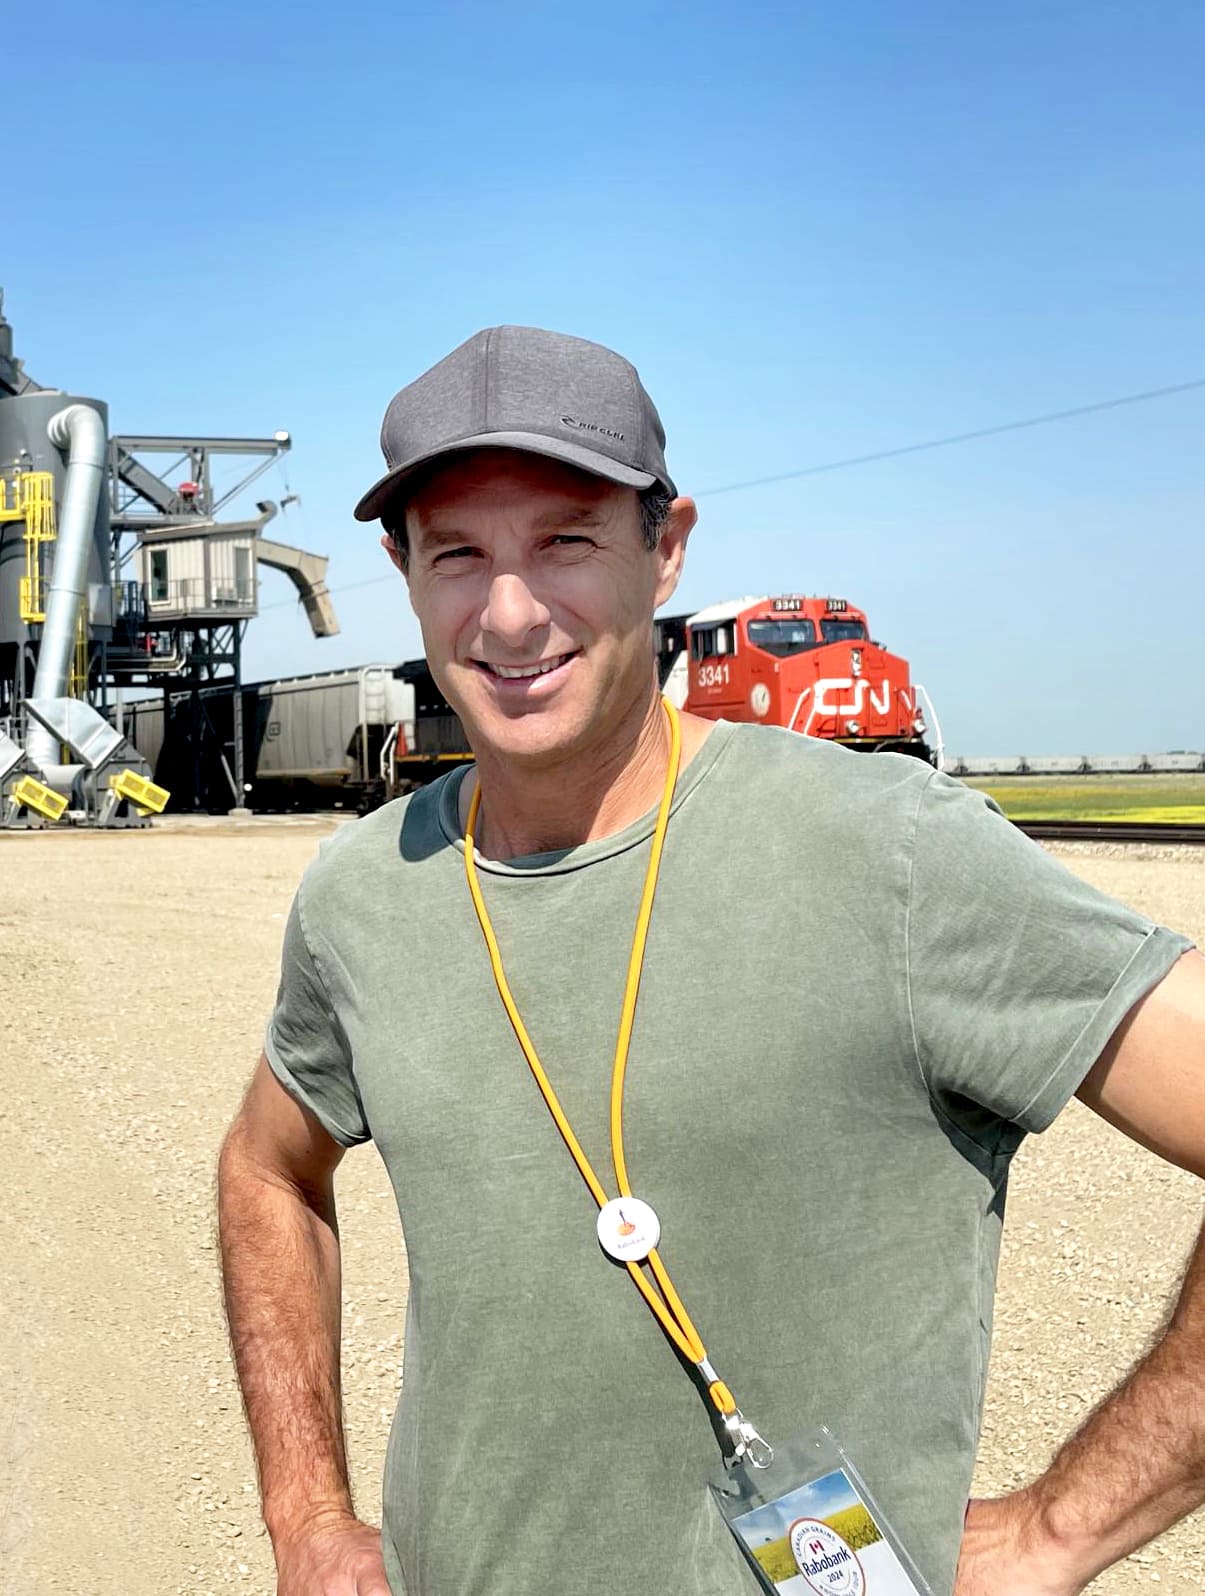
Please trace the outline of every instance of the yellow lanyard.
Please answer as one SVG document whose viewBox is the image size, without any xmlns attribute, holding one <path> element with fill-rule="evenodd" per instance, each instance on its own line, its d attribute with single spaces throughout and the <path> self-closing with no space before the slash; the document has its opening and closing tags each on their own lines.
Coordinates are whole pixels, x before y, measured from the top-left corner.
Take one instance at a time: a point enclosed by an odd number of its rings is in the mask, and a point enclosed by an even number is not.
<svg viewBox="0 0 1205 1596">
<path fill-rule="evenodd" d="M 623 1145 L 623 1090 L 650 920 L 681 755 L 681 729 L 677 711 L 667 699 L 661 700 L 669 724 L 671 744 L 669 760 L 631 950 L 612 1072 L 610 1100 L 610 1128 L 612 1159 L 620 1198 L 632 1198 Z M 742 1415 L 728 1386 L 718 1377 L 706 1354 L 705 1348 L 654 1246 L 645 1259 L 657 1284 L 655 1290 L 639 1261 L 624 1261 L 630 1276 L 676 1348 L 700 1370 L 712 1402 L 723 1418 L 736 1460 L 746 1458 L 757 1466 L 766 1466 L 773 1456 L 768 1445 Z M 600 1211 L 608 1203 L 606 1193 L 578 1140 L 546 1074 L 510 991 L 491 921 L 482 896 L 475 860 L 474 834 L 480 808 L 481 790 L 479 784 L 473 794 L 465 827 L 464 850 L 466 879 L 487 948 L 499 994 L 528 1064 L 555 1123 Z"/>
</svg>

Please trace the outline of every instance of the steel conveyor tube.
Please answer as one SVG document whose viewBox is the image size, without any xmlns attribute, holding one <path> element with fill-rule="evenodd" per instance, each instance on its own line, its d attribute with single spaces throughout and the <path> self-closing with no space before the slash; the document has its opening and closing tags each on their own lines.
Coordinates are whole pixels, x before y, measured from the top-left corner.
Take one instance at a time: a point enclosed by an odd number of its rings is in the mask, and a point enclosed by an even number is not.
<svg viewBox="0 0 1205 1596">
<path fill-rule="evenodd" d="M 54 414 L 47 427 L 51 444 L 68 451 L 68 466 L 50 584 L 34 682 L 34 698 L 62 697 L 67 693 L 80 606 L 85 599 L 90 547 L 105 470 L 106 440 L 103 418 L 87 405 L 73 404 Z M 58 740 L 30 716 L 25 752 L 44 772 L 61 763 Z"/>
</svg>

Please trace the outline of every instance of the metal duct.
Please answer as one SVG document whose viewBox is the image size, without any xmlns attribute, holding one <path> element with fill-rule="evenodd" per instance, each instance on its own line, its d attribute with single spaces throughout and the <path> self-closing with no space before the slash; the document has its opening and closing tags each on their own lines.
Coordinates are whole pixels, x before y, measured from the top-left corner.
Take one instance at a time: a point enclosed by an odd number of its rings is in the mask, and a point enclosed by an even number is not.
<svg viewBox="0 0 1205 1596">
<path fill-rule="evenodd" d="M 79 612 L 86 595 L 89 554 L 105 472 L 106 442 L 104 423 L 96 410 L 76 403 L 54 414 L 47 427 L 51 444 L 68 451 L 68 465 L 44 622 L 32 697 L 41 699 L 62 697 L 67 694 Z M 61 763 L 58 739 L 39 723 L 29 723 L 25 749 L 31 760 L 45 772 Z"/>
<path fill-rule="evenodd" d="M 315 638 L 337 635 L 340 630 L 331 597 L 324 580 L 329 559 L 257 536 L 253 546 L 257 562 L 286 573 L 297 589 Z"/>
</svg>

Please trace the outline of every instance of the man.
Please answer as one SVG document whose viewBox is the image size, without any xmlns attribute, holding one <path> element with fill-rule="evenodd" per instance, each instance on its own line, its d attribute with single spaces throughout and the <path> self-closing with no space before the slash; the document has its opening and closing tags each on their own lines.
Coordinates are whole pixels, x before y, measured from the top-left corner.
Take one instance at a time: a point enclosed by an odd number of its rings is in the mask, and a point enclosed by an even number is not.
<svg viewBox="0 0 1205 1596">
<path fill-rule="evenodd" d="M 1072 1094 L 1169 1160 L 1205 1173 L 1205 963 L 1185 941 L 1087 888 L 1009 826 L 982 797 L 908 759 L 860 758 L 787 732 L 683 718 L 677 783 L 649 645 L 653 611 L 675 590 L 696 511 L 667 475 L 660 422 L 632 367 L 598 345 L 529 329 L 500 327 L 478 335 L 394 398 L 381 435 L 389 470 L 356 511 L 384 522 L 386 550 L 406 581 L 434 676 L 463 721 L 477 763 L 343 831 L 309 870 L 293 907 L 267 1049 L 221 1155 L 220 1204 L 228 1311 L 283 1596 L 519 1596 L 526 1593 L 729 1596 L 757 1586 L 706 1488 L 734 1434 L 707 1364 L 699 1378 L 594 1236 L 595 1206 L 523 1058 L 521 1027 L 595 1173 L 597 1202 L 616 1197 L 608 1091 L 626 978 L 644 969 L 621 1110 L 632 1189 L 660 1215 L 664 1261 L 716 1368 L 771 1445 L 824 1422 L 840 1436 L 935 1593 L 963 1596 L 1075 1596 L 1096 1573 L 1194 1508 L 1205 1494 L 1205 1263 L 1197 1252 L 1169 1329 L 1155 1350 L 1032 1486 L 1000 1501 L 966 1504 L 986 1368 L 993 1277 L 1009 1159 L 1026 1132 L 1042 1130 Z M 355 1519 L 346 1480 L 339 1393 L 339 1249 L 332 1178 L 345 1147 L 374 1138 L 396 1190 L 411 1265 L 404 1388 L 387 1455 L 382 1535 Z M 646 951 L 629 954 L 661 799 L 672 803 Z"/>
</svg>

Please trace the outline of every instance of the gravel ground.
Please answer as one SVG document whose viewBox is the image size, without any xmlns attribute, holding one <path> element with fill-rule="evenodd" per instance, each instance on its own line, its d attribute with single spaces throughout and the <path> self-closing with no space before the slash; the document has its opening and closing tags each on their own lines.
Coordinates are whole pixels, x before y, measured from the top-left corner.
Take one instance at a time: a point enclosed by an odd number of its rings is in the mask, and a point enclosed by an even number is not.
<svg viewBox="0 0 1205 1596">
<path fill-rule="evenodd" d="M 255 1057 L 272 998 L 282 922 L 297 879 L 333 818 L 241 822 L 169 820 L 148 833 L 48 833 L 0 836 L 0 949 L 11 980 L 0 1069 L 0 1120 L 9 1195 L 0 1222 L 0 1593 L 28 1596 L 57 1591 L 96 1596 L 200 1596 L 230 1588 L 272 1596 L 271 1551 L 258 1519 L 253 1470 L 225 1342 L 217 1282 L 212 1184 L 216 1150 Z M 1202 1214 L 1198 1183 L 1129 1144 L 1074 1104 L 1049 1133 L 1026 1144 L 1015 1169 L 978 1488 L 1004 1490 L 1028 1478 L 1148 1343 L 1160 1321 Z M 344 1162 L 338 1191 L 344 1232 L 348 1426 L 357 1498 L 366 1516 L 376 1516 L 386 1434 L 399 1382 L 406 1276 L 391 1197 L 378 1159 L 367 1149 Z M 1078 844 L 1059 851 L 1077 873 L 1205 943 L 1205 850 L 1131 850 Z M 1205 1588 L 1205 1516 L 1199 1515 L 1092 1587 L 1107 1596 L 1157 1583 L 1177 1596 Z"/>
</svg>

